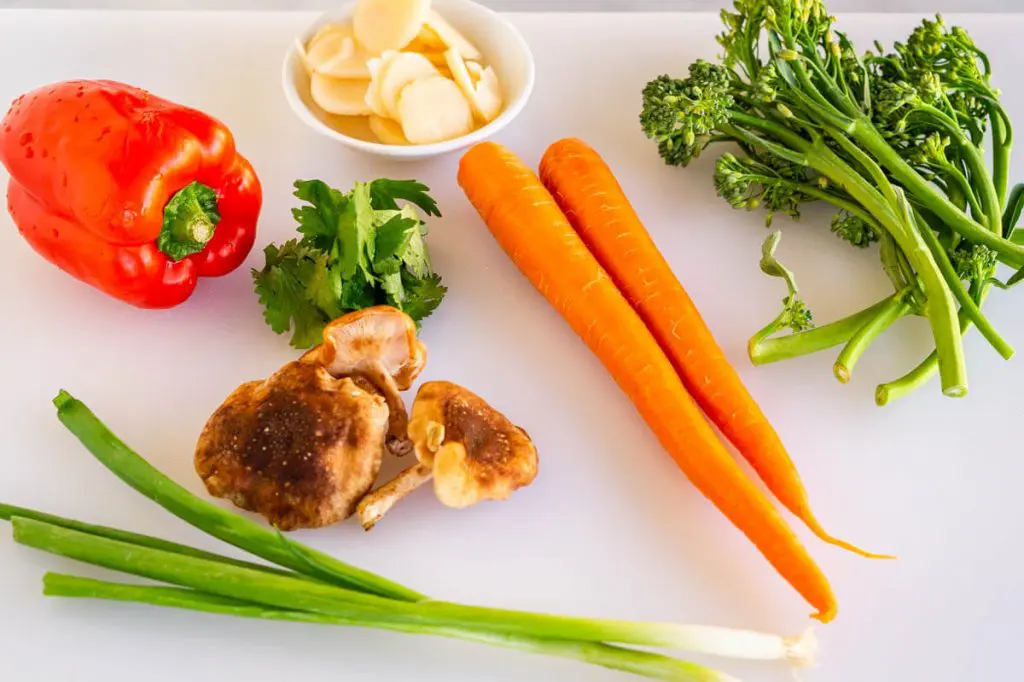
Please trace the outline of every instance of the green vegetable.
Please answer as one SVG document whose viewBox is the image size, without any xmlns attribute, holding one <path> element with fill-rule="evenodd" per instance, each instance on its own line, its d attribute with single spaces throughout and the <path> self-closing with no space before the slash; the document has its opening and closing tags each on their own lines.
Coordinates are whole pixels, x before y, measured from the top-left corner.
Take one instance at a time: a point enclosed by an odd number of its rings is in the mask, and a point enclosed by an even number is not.
<svg viewBox="0 0 1024 682">
<path fill-rule="evenodd" d="M 544 655 L 575 660 L 618 670 L 653 679 L 674 680 L 685 682 L 728 682 L 731 678 L 702 666 L 666 656 L 603 643 L 534 638 L 416 624 L 379 622 L 373 627 L 402 633 L 436 635 Z M 362 621 L 317 613 L 280 609 L 211 595 L 189 589 L 116 583 L 60 574 L 49 573 L 44 576 L 44 594 L 51 596 L 98 599 L 139 603 L 247 618 L 340 626 L 366 626 Z"/>
<path fill-rule="evenodd" d="M 113 528 L 86 523 L 49 514 L 26 508 L 0 503 L 0 520 L 10 520 L 16 517 L 42 522 L 58 527 L 69 529 L 99 537 L 120 541 L 140 547 L 145 547 L 186 556 L 214 561 L 234 566 L 300 578 L 305 576 L 270 566 L 239 560 L 154 537 Z"/>
<path fill-rule="evenodd" d="M 292 210 L 301 237 L 264 248 L 265 266 L 252 272 L 256 292 L 263 307 L 265 320 L 276 334 L 292 332 L 291 345 L 302 350 L 319 343 L 324 325 L 345 313 L 385 303 L 404 311 L 418 324 L 439 306 L 446 292 L 439 276 L 433 273 L 424 237 L 426 230 L 416 207 L 429 216 L 441 215 L 426 186 L 416 182 L 378 179 L 368 183 L 357 182 L 347 195 L 318 180 L 302 180 L 295 182 L 295 196 L 305 204 Z M 400 207 L 398 201 L 409 202 Z"/>
<path fill-rule="evenodd" d="M 766 241 L 767 273 L 784 279 L 788 289 L 782 314 L 752 337 L 749 349 L 754 364 L 778 361 L 847 343 L 836 367 L 836 377 L 847 382 L 857 360 L 878 336 L 906 314 L 925 317 L 931 325 L 936 351 L 903 378 L 878 387 L 875 399 L 880 405 L 910 392 L 938 373 L 946 396 L 963 396 L 968 388 L 961 336 L 973 325 L 1005 359 L 1014 351 L 979 310 L 992 285 L 1007 289 L 1024 277 L 1024 238 L 1015 226 L 1024 208 L 1024 184 L 1007 193 L 1012 127 L 991 79 L 989 60 L 963 29 L 927 19 L 888 53 L 877 42 L 873 51 L 859 54 L 846 35 L 837 31 L 821 0 L 734 0 L 734 11 L 722 11 L 721 64 L 697 60 L 683 79 L 661 74 L 644 86 L 640 125 L 669 165 L 687 166 L 711 144 L 726 142 L 739 148 L 718 158 L 713 176 L 717 192 L 735 209 L 765 208 L 768 226 L 778 212 L 797 220 L 803 203 L 823 202 L 836 207 L 830 231 L 860 250 L 877 243 L 882 269 L 893 283 L 894 295 L 820 328 L 810 329 L 810 313 L 797 295 L 792 276 L 773 259 L 778 237 Z M 1004 284 L 994 278 L 998 261 L 1020 270 Z"/>
<path fill-rule="evenodd" d="M 90 564 L 216 595 L 277 608 L 304 611 L 348 619 L 371 626 L 382 623 L 458 628 L 501 634 L 597 642 L 609 642 L 686 650 L 701 636 L 716 633 L 715 629 L 665 623 L 648 623 L 578 618 L 469 606 L 429 600 L 416 603 L 399 601 L 325 584 L 306 581 L 99 537 L 34 520 L 15 517 L 12 521 L 15 540 L 20 544 Z M 723 652 L 728 653 L 728 644 L 722 643 Z"/>
<path fill-rule="evenodd" d="M 43 578 L 45 595 L 136 602 L 239 617 L 385 629 L 405 633 L 444 636 L 585 662 L 656 679 L 690 682 L 734 682 L 732 678 L 715 670 L 660 654 L 609 644 L 614 643 L 697 651 L 717 656 L 782 661 L 804 666 L 813 658 L 816 643 L 810 634 L 789 639 L 763 633 L 715 627 L 578 618 L 462 605 L 433 600 L 327 557 L 192 496 L 144 462 L 111 433 L 89 409 L 62 390 L 55 400 L 59 418 L 113 474 L 199 529 L 288 568 L 295 573 L 225 557 L 151 537 L 82 523 L 10 505 L 0 505 L 0 516 L 11 521 L 16 542 L 47 552 L 171 585 L 132 585 L 50 573 Z"/>
</svg>

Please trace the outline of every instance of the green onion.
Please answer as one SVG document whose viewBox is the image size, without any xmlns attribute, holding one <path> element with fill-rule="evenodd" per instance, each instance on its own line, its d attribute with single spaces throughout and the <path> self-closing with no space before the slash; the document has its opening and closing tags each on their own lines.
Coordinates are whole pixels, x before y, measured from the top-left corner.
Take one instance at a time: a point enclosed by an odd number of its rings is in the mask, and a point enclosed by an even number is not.
<svg viewBox="0 0 1024 682">
<path fill-rule="evenodd" d="M 774 659 L 801 659 L 808 654 L 808 641 L 801 638 L 790 640 L 773 635 L 715 627 L 578 618 L 462 605 L 436 601 L 402 602 L 326 584 L 319 584 L 212 561 L 95 536 L 35 520 L 13 517 L 14 540 L 29 547 L 100 566 L 225 597 L 277 607 L 359 620 L 367 624 L 392 623 L 460 628 L 503 634 L 669 648 L 737 658 Z"/>
<path fill-rule="evenodd" d="M 100 462 L 131 487 L 188 523 L 219 539 L 274 563 L 307 574 L 312 567 L 314 576 L 323 580 L 370 593 L 407 601 L 419 601 L 425 596 L 382 577 L 350 565 L 293 541 L 287 540 L 249 519 L 227 511 L 196 496 L 157 470 L 131 449 L 104 425 L 89 408 L 62 389 L 54 400 L 60 420 Z"/>
<path fill-rule="evenodd" d="M 177 554 L 215 561 L 240 567 L 303 579 L 311 579 L 306 576 L 274 567 L 232 558 L 154 537 L 113 528 L 90 524 L 22 507 L 0 503 L 0 520 L 10 520 L 15 517 L 35 520 L 97 536 L 120 541 L 143 547 L 158 549 Z"/>
<path fill-rule="evenodd" d="M 409 625 L 398 623 L 379 623 L 376 628 L 411 634 L 435 635 L 507 648 L 532 653 L 570 659 L 655 679 L 683 682 L 736 682 L 734 678 L 705 667 L 663 655 L 600 643 L 531 638 L 421 625 Z M 139 603 L 247 618 L 342 626 L 364 626 L 360 621 L 322 614 L 273 608 L 180 588 L 123 584 L 51 573 L 44 576 L 44 594 L 50 596 L 99 599 Z"/>
</svg>

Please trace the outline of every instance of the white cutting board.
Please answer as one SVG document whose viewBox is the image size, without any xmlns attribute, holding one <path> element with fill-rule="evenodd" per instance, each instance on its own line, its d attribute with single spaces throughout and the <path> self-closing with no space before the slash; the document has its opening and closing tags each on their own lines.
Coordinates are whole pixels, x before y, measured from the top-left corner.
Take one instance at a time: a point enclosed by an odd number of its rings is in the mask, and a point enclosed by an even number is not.
<svg viewBox="0 0 1024 682">
<path fill-rule="evenodd" d="M 226 120 L 263 181 L 266 197 L 258 244 L 246 266 L 262 265 L 262 246 L 292 236 L 292 181 L 319 177 L 341 188 L 380 176 L 419 178 L 430 185 L 444 213 L 428 237 L 434 264 L 452 290 L 440 311 L 424 325 L 431 358 L 423 378 L 461 381 L 494 403 L 535 437 L 542 458 L 538 480 L 511 500 L 457 512 L 445 509 L 425 489 L 398 507 L 369 535 L 354 522 L 300 535 L 301 540 L 435 596 L 463 602 L 582 615 L 705 623 L 793 632 L 806 628 L 810 610 L 727 521 L 688 484 L 600 365 L 501 252 L 454 182 L 457 157 L 406 166 L 358 155 L 315 136 L 294 120 L 279 91 L 279 65 L 293 37 L 315 16 L 306 14 L 0 12 L 0 103 L 47 82 L 74 77 L 119 78 Z M 840 537 L 901 556 L 898 562 L 869 562 L 805 537 L 839 594 L 839 619 L 820 631 L 822 665 L 804 677 L 812 682 L 962 682 L 1016 678 L 1024 604 L 1024 495 L 1018 395 L 1024 359 L 1005 363 L 973 333 L 967 341 L 971 397 L 942 399 L 935 384 L 884 410 L 873 407 L 873 387 L 915 365 L 928 343 L 925 326 L 907 322 L 872 348 L 851 385 L 841 387 L 830 374 L 833 353 L 755 369 L 744 357 L 747 336 L 775 315 L 783 290 L 757 270 L 763 216 L 734 212 L 714 194 L 710 178 L 713 154 L 687 170 L 666 168 L 637 128 L 640 89 L 659 72 L 682 74 L 694 58 L 716 55 L 717 18 L 708 14 L 641 15 L 513 14 L 535 52 L 539 74 L 532 103 L 500 138 L 534 165 L 547 144 L 564 135 L 582 136 L 605 156 L 750 388 L 787 442 L 823 523 Z M 296 354 L 264 325 L 246 267 L 220 281 L 204 281 L 188 304 L 165 312 L 138 311 L 80 285 L 32 253 L 4 214 L 0 216 L 0 378 L 0 500 L 223 550 L 129 489 L 96 463 L 58 423 L 49 401 L 62 386 L 82 399 L 154 464 L 194 491 L 203 490 L 191 467 L 194 442 L 207 416 L 240 382 L 264 376 Z M 595 668 L 435 638 L 246 621 L 131 605 L 44 599 L 39 579 L 47 569 L 99 576 L 96 570 L 17 546 L 0 525 L 0 681 L 179 682 L 312 680 L 391 681 L 619 680 L 623 675 Z M 881 297 L 887 286 L 872 252 L 855 252 L 828 234 L 826 215 L 808 210 L 804 224 L 788 225 L 780 253 L 795 271 L 820 322 Z M 964 17 L 992 58 L 1011 116 L 1024 126 L 1024 16 Z M 841 20 L 858 42 L 905 37 L 916 16 L 858 16 Z M 1020 293 L 994 293 L 986 310 L 1007 339 L 1024 348 Z M 720 663 L 722 668 L 750 682 L 789 680 L 781 665 Z"/>
</svg>

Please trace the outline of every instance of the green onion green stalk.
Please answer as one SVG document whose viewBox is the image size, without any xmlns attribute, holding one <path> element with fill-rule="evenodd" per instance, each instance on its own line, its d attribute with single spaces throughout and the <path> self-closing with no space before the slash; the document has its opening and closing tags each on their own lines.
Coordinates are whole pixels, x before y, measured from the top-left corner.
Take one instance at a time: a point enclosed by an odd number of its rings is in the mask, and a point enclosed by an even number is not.
<svg viewBox="0 0 1024 682">
<path fill-rule="evenodd" d="M 150 536 L 65 518 L 18 506 L 0 504 L 0 519 L 10 520 L 16 542 L 49 553 L 162 583 L 158 585 L 134 585 L 52 573 L 44 577 L 44 595 L 132 602 L 238 617 L 352 627 L 367 627 L 403 633 L 441 636 L 579 661 L 653 679 L 693 682 L 727 682 L 735 680 L 724 673 L 662 653 L 632 648 L 641 647 L 697 652 L 731 658 L 784 661 L 796 667 L 811 663 L 817 647 L 811 631 L 794 638 L 720 627 L 581 618 L 464 605 L 431 599 L 402 585 L 337 560 L 234 513 L 200 499 L 163 475 L 116 437 L 88 407 L 62 390 L 54 401 L 59 419 L 105 467 L 139 492 L 198 529 L 273 564 L 236 559 Z"/>
</svg>

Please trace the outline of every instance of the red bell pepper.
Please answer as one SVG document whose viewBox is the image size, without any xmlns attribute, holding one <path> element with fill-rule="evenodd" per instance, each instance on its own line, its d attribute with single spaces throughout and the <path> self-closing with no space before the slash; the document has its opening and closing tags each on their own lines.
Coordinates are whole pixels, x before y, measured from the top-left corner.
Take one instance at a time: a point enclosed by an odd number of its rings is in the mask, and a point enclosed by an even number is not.
<svg viewBox="0 0 1024 682">
<path fill-rule="evenodd" d="M 139 88 L 112 81 L 74 80 L 43 87 L 16 98 L 0 127 L 0 160 L 9 172 L 8 209 L 21 234 L 38 253 L 71 275 L 116 298 L 143 308 L 166 308 L 180 304 L 192 294 L 199 278 L 225 275 L 240 266 L 252 249 L 262 201 L 262 188 L 250 163 L 237 153 L 231 132 L 219 121 L 199 111 L 159 98 Z"/>
</svg>

